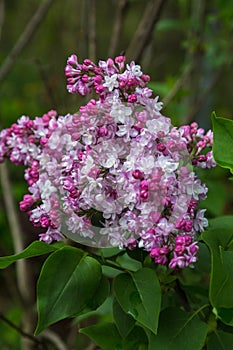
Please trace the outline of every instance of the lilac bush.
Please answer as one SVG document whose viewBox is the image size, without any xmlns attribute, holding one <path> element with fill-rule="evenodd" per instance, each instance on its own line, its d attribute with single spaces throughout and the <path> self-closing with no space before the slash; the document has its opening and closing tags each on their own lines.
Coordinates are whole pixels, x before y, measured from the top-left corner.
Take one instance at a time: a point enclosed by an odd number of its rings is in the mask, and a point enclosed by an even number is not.
<svg viewBox="0 0 233 350">
<path fill-rule="evenodd" d="M 1 131 L 0 138 L 0 162 L 7 158 L 16 164 L 26 166 L 25 179 L 28 184 L 28 192 L 20 203 L 20 209 L 27 213 L 33 225 L 42 229 L 39 239 L 48 243 L 61 240 L 66 237 L 89 246 L 100 247 L 116 247 L 132 250 L 136 248 L 144 249 L 157 264 L 165 265 L 172 269 L 193 266 L 197 258 L 198 246 L 198 232 L 202 232 L 208 224 L 205 214 L 205 209 L 198 209 L 198 203 L 206 197 L 208 189 L 195 173 L 195 168 L 210 168 L 215 166 L 212 151 L 213 136 L 211 131 L 206 132 L 195 123 L 173 128 L 170 118 L 162 115 L 162 102 L 152 96 L 152 90 L 146 86 L 151 78 L 141 71 L 141 67 L 133 62 L 126 64 L 124 56 L 118 56 L 113 60 L 99 61 L 98 65 L 86 58 L 81 65 L 74 54 L 68 58 L 65 70 L 68 92 L 83 95 L 92 94 L 89 102 L 76 113 L 60 116 L 53 110 L 33 120 L 26 116 L 22 117 L 8 129 Z"/>
</svg>

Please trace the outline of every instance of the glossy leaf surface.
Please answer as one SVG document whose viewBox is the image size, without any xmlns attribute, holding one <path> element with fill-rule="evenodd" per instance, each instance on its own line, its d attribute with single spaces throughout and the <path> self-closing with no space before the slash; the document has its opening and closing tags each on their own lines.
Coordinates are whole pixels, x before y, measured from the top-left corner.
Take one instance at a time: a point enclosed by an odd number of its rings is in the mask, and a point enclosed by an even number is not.
<svg viewBox="0 0 233 350">
<path fill-rule="evenodd" d="M 38 325 L 35 333 L 37 334 L 50 325 L 62 319 L 78 315 L 86 307 L 90 307 L 91 301 L 99 285 L 102 274 L 100 264 L 94 259 L 88 256 L 82 251 L 73 247 L 64 247 L 50 256 L 43 265 L 37 286 L 38 314 Z"/>
</svg>

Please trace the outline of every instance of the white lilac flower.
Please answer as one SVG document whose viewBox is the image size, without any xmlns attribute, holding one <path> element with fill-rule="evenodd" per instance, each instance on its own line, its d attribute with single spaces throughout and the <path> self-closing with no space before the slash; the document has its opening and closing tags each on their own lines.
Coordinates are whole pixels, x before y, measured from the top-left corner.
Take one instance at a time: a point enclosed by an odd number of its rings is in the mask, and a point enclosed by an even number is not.
<svg viewBox="0 0 233 350">
<path fill-rule="evenodd" d="M 43 181 L 38 180 L 38 185 L 40 189 L 42 201 L 44 199 L 48 199 L 52 194 L 57 192 L 56 186 L 55 188 L 52 183 L 49 179 L 48 179 L 47 178 L 45 182 Z"/>
<path fill-rule="evenodd" d="M 196 231 L 203 232 L 205 227 L 209 226 L 208 225 L 208 220 L 204 217 L 206 210 L 207 209 L 201 209 L 203 210 L 198 210 L 196 216 L 194 220 L 194 228 Z"/>
<path fill-rule="evenodd" d="M 120 137 L 124 136 L 124 140 L 127 142 L 129 141 L 131 137 L 133 137 L 137 136 L 138 133 L 137 130 L 136 130 L 131 127 L 133 126 L 135 121 L 134 120 L 132 117 L 129 117 L 125 124 L 119 125 L 117 130 L 116 135 Z"/>
<path fill-rule="evenodd" d="M 61 136 L 59 132 L 53 132 L 48 141 L 48 146 L 53 150 L 57 149 L 60 143 L 60 140 Z"/>
<path fill-rule="evenodd" d="M 83 166 L 80 171 L 80 175 L 85 177 L 89 175 L 88 174 L 93 166 L 94 166 L 94 159 L 90 156 L 92 155 L 88 155 Z"/>
<path fill-rule="evenodd" d="M 164 172 L 167 177 L 170 173 L 171 174 L 178 169 L 179 163 L 174 161 L 173 159 L 163 156 L 159 156 L 156 163 L 156 167 L 160 167 Z"/>
<path fill-rule="evenodd" d="M 190 183 L 187 187 L 187 194 L 192 196 L 195 200 L 199 200 L 201 196 L 202 197 L 205 198 L 208 190 L 198 179 L 195 179 L 194 181 Z M 194 173 L 190 173 L 193 174 L 193 179 L 194 177 Z"/>
<path fill-rule="evenodd" d="M 153 102 L 153 106 L 155 111 L 157 112 L 161 112 L 159 111 L 161 110 L 163 106 L 163 102 L 158 102 L 159 98 L 159 96 L 156 96 Z"/>
<path fill-rule="evenodd" d="M 132 61 L 130 65 L 126 64 L 128 65 L 126 65 L 127 69 L 131 72 L 133 76 L 138 77 L 140 77 L 142 75 L 141 66 L 139 65 L 135 65 L 134 61 L 133 63 Z"/>
<path fill-rule="evenodd" d="M 115 122 L 118 123 L 118 122 L 124 124 L 126 123 L 128 118 L 132 113 L 132 112 L 131 108 L 117 102 L 118 103 L 114 103 L 110 113 L 110 116 L 113 117 Z"/>
<path fill-rule="evenodd" d="M 146 125 L 148 129 L 151 132 L 155 134 L 156 134 L 161 131 L 165 133 L 166 134 L 168 134 L 171 125 L 169 120 L 166 119 L 168 118 L 161 117 L 160 118 L 146 121 Z"/>
<path fill-rule="evenodd" d="M 140 77 L 142 74 L 141 68 L 140 65 L 135 65 L 131 67 L 132 74 L 136 77 Z"/>
<path fill-rule="evenodd" d="M 139 170 L 143 171 L 146 174 L 150 174 L 155 167 L 156 161 L 155 162 L 155 157 L 152 155 L 150 155 L 146 157 L 142 157 L 138 162 L 138 166 Z"/>
<path fill-rule="evenodd" d="M 118 87 L 118 85 L 119 85 L 117 80 L 118 78 L 117 74 L 113 74 L 112 76 L 105 76 L 105 83 L 102 85 L 105 87 L 107 87 L 110 92 L 114 90 L 113 89 Z"/>
</svg>

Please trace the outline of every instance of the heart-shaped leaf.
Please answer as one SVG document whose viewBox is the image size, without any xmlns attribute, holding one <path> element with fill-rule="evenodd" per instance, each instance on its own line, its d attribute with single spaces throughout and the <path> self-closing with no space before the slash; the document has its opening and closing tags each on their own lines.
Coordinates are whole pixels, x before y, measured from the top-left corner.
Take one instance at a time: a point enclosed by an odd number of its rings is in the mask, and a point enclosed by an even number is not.
<svg viewBox="0 0 233 350">
<path fill-rule="evenodd" d="M 149 329 L 156 334 L 157 330 L 161 301 L 161 290 L 160 285 L 158 281 L 157 276 L 154 270 L 147 268 L 143 268 L 133 273 L 124 273 L 117 276 L 114 283 L 114 289 L 117 300 L 121 306 L 125 313 L 131 316 L 140 324 Z"/>
<path fill-rule="evenodd" d="M 101 267 L 98 261 L 86 255 L 82 250 L 72 247 L 67 246 L 50 255 L 43 265 L 37 286 L 38 316 L 38 324 L 35 334 L 37 334 L 50 325 L 65 318 L 77 315 L 86 307 L 90 307 L 90 302 L 100 282 L 102 274 Z"/>
</svg>

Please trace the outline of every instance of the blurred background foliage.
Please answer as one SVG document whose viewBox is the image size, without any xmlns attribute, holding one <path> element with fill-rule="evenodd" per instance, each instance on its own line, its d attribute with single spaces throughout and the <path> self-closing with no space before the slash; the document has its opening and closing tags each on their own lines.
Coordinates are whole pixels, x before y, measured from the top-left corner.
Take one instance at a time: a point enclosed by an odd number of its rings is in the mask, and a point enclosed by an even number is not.
<svg viewBox="0 0 233 350">
<path fill-rule="evenodd" d="M 232 44 L 233 24 L 233 9 L 232 2 L 228 0 L 69 0 L 58 0 L 50 1 L 50 7 L 31 39 L 26 44 L 5 76 L 1 76 L 1 72 L 12 49 L 40 5 L 46 2 L 41 0 L 0 0 L 0 125 L 6 129 L 22 115 L 28 115 L 32 118 L 39 116 L 51 109 L 56 109 L 60 115 L 76 112 L 80 105 L 86 103 L 85 99 L 75 95 L 71 95 L 66 91 L 64 71 L 67 57 L 75 52 L 80 61 L 88 57 L 94 60 L 106 59 L 109 55 L 113 57 L 125 52 L 128 60 L 133 59 L 142 66 L 143 71 L 151 75 L 150 86 L 164 103 L 163 114 L 172 118 L 173 125 L 179 125 L 196 121 L 204 128 L 211 128 L 211 112 L 215 110 L 218 116 L 231 118 L 233 109 L 232 87 L 233 73 L 232 66 L 233 48 Z M 232 185 L 228 179 L 228 173 L 218 168 L 200 174 L 209 187 L 209 197 L 202 205 L 208 209 L 209 217 L 232 213 L 233 201 Z M 18 288 L 15 269 L 11 267 L 0 273 L 0 312 L 17 325 L 21 326 L 24 310 L 18 299 L 17 292 Z M 3 200 L 5 188 L 0 187 L 0 232 L 1 236 L 0 251 L 1 255 L 14 254 L 14 246 Z M 76 326 L 71 327 L 66 321 L 58 324 L 55 330 L 68 344 L 68 349 L 85 349 L 90 345 L 84 336 L 77 336 Z M 21 342 L 19 333 L 0 319 L 0 348 L 4 350 L 29 349 Z M 13 196 L 16 206 L 26 191 L 26 185 L 23 179 L 23 170 L 8 164 Z M 17 213 L 25 246 L 36 238 L 35 231 L 17 207 Z M 31 263 L 30 279 L 35 293 L 35 282 L 39 272 L 43 258 L 37 258 Z M 108 318 L 109 303 L 106 304 L 97 317 Z M 151 24 L 153 8 L 158 8 L 156 16 Z"/>
</svg>

